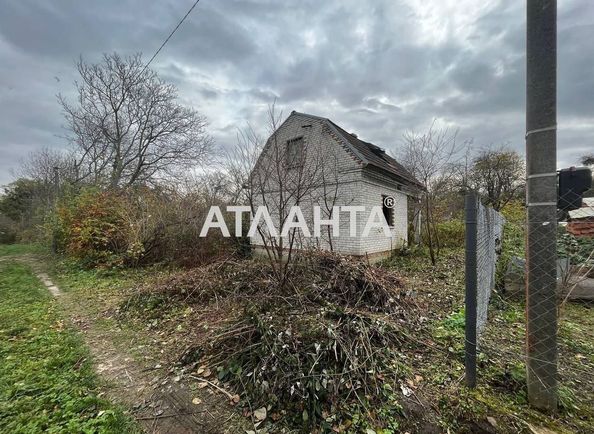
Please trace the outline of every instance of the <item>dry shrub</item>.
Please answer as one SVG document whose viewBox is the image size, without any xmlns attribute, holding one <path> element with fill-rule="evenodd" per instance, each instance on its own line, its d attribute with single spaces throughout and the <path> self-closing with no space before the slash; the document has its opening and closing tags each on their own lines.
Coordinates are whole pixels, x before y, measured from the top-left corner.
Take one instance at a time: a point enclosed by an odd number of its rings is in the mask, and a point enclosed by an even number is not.
<svg viewBox="0 0 594 434">
<path fill-rule="evenodd" d="M 123 265 L 127 248 L 126 223 L 122 216 L 122 211 L 126 206 L 124 198 L 117 193 L 92 189 L 85 189 L 77 195 L 64 198 L 57 208 L 56 213 L 56 227 L 49 230 L 56 232 L 61 249 L 71 256 L 90 266 L 116 266 Z"/>
<path fill-rule="evenodd" d="M 162 262 L 174 263 L 184 266 L 203 264 L 229 254 L 233 247 L 230 241 L 222 238 L 218 232 L 212 230 L 207 237 L 198 237 L 210 203 L 200 191 L 182 193 L 156 188 L 138 187 L 105 191 L 94 188 L 86 188 L 81 191 L 64 197 L 57 208 L 55 224 L 48 231 L 59 234 L 60 245 L 63 251 L 90 266 L 112 267 L 119 266 L 133 267 Z"/>
<path fill-rule="evenodd" d="M 121 215 L 125 222 L 127 247 L 128 264 L 133 266 L 164 262 L 173 263 L 183 266 L 194 266 L 210 262 L 228 254 L 232 247 L 230 241 L 223 238 L 218 231 L 210 231 L 207 237 L 199 237 L 201 227 L 211 203 L 202 191 L 178 191 L 170 189 L 141 187 L 119 192 L 125 199 L 127 206 L 121 210 Z"/>
<path fill-rule="evenodd" d="M 350 413 L 354 404 L 359 412 L 366 412 L 374 418 L 372 409 L 377 405 L 389 405 L 394 412 L 399 411 L 398 402 L 392 392 L 402 369 L 394 361 L 396 352 L 406 344 L 406 337 L 396 322 L 374 317 L 364 312 L 325 307 L 308 310 L 281 309 L 266 305 L 251 304 L 241 321 L 224 329 L 207 344 L 200 362 L 217 368 L 218 378 L 228 383 L 247 398 L 253 407 L 270 406 L 276 411 L 287 411 L 294 416 L 288 423 L 295 425 L 303 425 L 310 428 L 320 423 L 324 424 L 329 415 L 335 415 L 335 422 L 339 423 L 344 413 Z"/>
<path fill-rule="evenodd" d="M 352 423 L 355 414 L 366 414 L 357 424 L 369 419 L 377 425 L 395 430 L 400 409 L 398 381 L 404 374 L 404 368 L 396 362 L 403 346 L 409 345 L 410 330 L 417 330 L 420 323 L 413 301 L 409 300 L 399 278 L 393 271 L 377 268 L 357 260 L 330 253 L 309 253 L 299 257 L 291 272 L 289 284 L 280 287 L 274 279 L 274 275 L 268 262 L 253 260 L 228 260 L 169 276 L 150 286 L 141 287 L 138 297 L 152 296 L 198 304 L 204 309 L 209 302 L 234 299 L 243 305 L 243 313 L 232 317 L 223 328 L 218 328 L 191 345 L 180 356 L 181 363 L 192 368 L 205 363 L 218 373 L 218 378 L 240 393 L 252 407 L 269 406 L 271 411 L 279 415 L 287 411 L 286 423 L 310 430 L 314 425 L 330 429 L 348 420 Z M 382 408 L 381 415 L 373 408 L 377 406 Z"/>
</svg>

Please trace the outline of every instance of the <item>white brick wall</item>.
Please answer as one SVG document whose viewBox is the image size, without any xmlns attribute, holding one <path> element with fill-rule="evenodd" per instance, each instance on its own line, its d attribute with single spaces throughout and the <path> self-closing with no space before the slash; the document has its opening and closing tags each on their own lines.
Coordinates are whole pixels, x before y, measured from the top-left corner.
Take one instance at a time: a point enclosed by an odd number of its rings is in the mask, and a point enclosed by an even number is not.
<svg viewBox="0 0 594 434">
<path fill-rule="evenodd" d="M 394 187 L 390 187 L 375 180 L 371 180 L 366 177 L 363 177 L 361 193 L 361 202 L 368 210 L 373 206 L 382 205 L 382 195 L 393 196 L 395 200 L 395 205 L 393 209 L 394 216 L 393 218 L 394 224 L 391 228 L 391 237 L 386 237 L 381 229 L 376 229 L 367 237 L 361 238 L 360 249 L 360 255 L 371 254 L 401 248 L 407 244 L 408 225 L 407 206 L 408 196 Z M 369 210 L 367 216 L 369 216 Z"/>
<path fill-rule="evenodd" d="M 338 187 L 328 181 L 326 188 L 327 197 L 330 196 L 328 205 L 343 206 L 366 206 L 366 212 L 357 214 L 357 237 L 349 237 L 349 214 L 345 212 L 340 214 L 340 237 L 331 237 L 334 250 L 345 254 L 360 255 L 379 253 L 402 247 L 407 241 L 407 195 L 401 191 L 392 178 L 373 173 L 368 169 L 364 170 L 359 161 L 333 137 L 322 121 L 296 114 L 292 114 L 277 131 L 277 143 L 282 144 L 293 138 L 303 136 L 307 150 L 306 161 L 319 161 L 320 155 L 332 155 L 332 164 L 327 165 L 331 172 L 326 179 L 333 180 L 338 177 Z M 394 222 L 390 237 L 386 237 L 381 229 L 375 229 L 365 238 L 360 237 L 373 206 L 382 206 L 382 194 L 395 197 Z M 322 187 L 311 192 L 300 205 L 313 236 L 313 205 L 321 205 L 323 214 L 325 204 L 322 199 Z M 296 244 L 296 248 L 315 247 L 330 249 L 326 229 L 322 226 L 322 235 L 319 240 L 315 238 L 307 239 L 299 237 L 303 242 Z M 271 205 L 277 203 L 278 192 L 271 191 L 266 194 L 266 199 L 275 224 L 280 232 L 281 228 L 278 213 Z M 261 237 L 257 235 L 251 239 L 254 245 L 263 245 Z M 264 200 L 256 195 L 254 202 L 259 205 Z M 274 189 L 273 179 L 270 183 L 270 190 Z"/>
</svg>

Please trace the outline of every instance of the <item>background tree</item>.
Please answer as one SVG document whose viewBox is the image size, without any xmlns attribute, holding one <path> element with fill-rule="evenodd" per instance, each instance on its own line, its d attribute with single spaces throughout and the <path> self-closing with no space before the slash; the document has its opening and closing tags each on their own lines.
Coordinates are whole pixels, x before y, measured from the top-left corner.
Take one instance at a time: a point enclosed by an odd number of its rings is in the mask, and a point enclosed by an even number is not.
<svg viewBox="0 0 594 434">
<path fill-rule="evenodd" d="M 74 184 L 78 182 L 76 170 L 76 156 L 71 152 L 60 150 L 47 148 L 43 148 L 30 154 L 28 158 L 22 162 L 19 173 L 22 178 L 32 179 L 43 185 L 55 186 L 56 182 L 62 183 L 66 182 Z"/>
<path fill-rule="evenodd" d="M 68 132 L 68 138 L 73 147 L 73 168 L 77 180 L 113 187 L 152 183 L 164 177 L 171 176 L 206 161 L 213 151 L 213 142 L 206 132 L 207 120 L 195 110 L 179 105 L 176 88 L 160 79 L 156 73 L 145 67 L 140 54 L 124 58 L 115 54 L 104 55 L 102 63 L 89 64 L 80 59 L 77 64 L 80 81 L 76 83 L 78 96 L 74 103 L 68 102 L 64 96 L 59 96 Z"/>
<path fill-rule="evenodd" d="M 48 187 L 37 181 L 24 178 L 19 178 L 3 188 L 3 193 L 0 197 L 0 216 L 2 216 L 2 228 L 0 232 L 11 232 L 11 242 L 18 240 L 27 240 L 34 236 L 33 231 L 39 225 L 43 224 L 44 213 L 47 209 L 47 196 L 49 193 Z"/>
<path fill-rule="evenodd" d="M 594 154 L 587 154 L 589 155 L 585 155 L 582 157 L 580 159 L 581 164 L 585 165 L 586 166 L 594 166 Z"/>
<path fill-rule="evenodd" d="M 593 167 L 594 165 L 594 154 L 587 154 L 589 155 L 585 155 L 580 158 L 580 163 L 585 166 Z M 584 197 L 594 197 L 594 186 L 593 184 L 593 188 L 584 193 Z"/>
<path fill-rule="evenodd" d="M 403 137 L 404 143 L 398 157 L 402 163 L 422 184 L 426 190 L 422 197 L 421 204 L 424 220 L 424 230 L 432 263 L 436 264 L 439 251 L 439 242 L 435 214 L 437 198 L 445 187 L 450 184 L 450 179 L 456 175 L 457 171 L 453 170 L 459 160 L 458 153 L 462 147 L 457 144 L 457 131 L 452 131 L 447 128 L 440 129 L 435 127 L 434 122 L 425 133 L 406 132 Z"/>
<path fill-rule="evenodd" d="M 517 152 L 503 147 L 501 148 L 481 151 L 473 160 L 469 175 L 469 184 L 484 195 L 486 204 L 491 206 L 498 211 L 511 201 L 520 197 L 525 184 L 525 169 L 524 158 Z"/>
<path fill-rule="evenodd" d="M 36 199 L 38 195 L 37 193 L 39 185 L 35 181 L 23 178 L 20 178 L 3 188 L 5 193 L 0 197 L 0 213 L 17 223 L 22 223 L 31 217 L 31 213 L 33 209 L 33 203 Z"/>
</svg>

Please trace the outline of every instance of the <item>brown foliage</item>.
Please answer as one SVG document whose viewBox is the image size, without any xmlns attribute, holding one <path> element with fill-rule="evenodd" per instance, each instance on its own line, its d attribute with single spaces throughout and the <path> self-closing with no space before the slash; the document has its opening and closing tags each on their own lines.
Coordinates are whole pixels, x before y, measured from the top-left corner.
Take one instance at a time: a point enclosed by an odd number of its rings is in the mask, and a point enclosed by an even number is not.
<svg viewBox="0 0 594 434">
<path fill-rule="evenodd" d="M 340 413 L 357 406 L 374 418 L 371 408 L 376 404 L 391 405 L 391 392 L 383 386 L 394 381 L 402 374 L 393 368 L 392 351 L 410 343 L 408 337 L 411 328 L 419 325 L 418 309 L 414 309 L 398 276 L 392 271 L 374 267 L 362 261 L 326 252 L 298 255 L 287 285 L 280 284 L 268 262 L 261 260 L 224 260 L 200 268 L 177 273 L 141 287 L 139 293 L 125 306 L 124 312 L 138 306 L 142 309 L 153 300 L 164 310 L 168 304 L 181 300 L 201 312 L 217 311 L 217 327 L 209 327 L 209 332 L 193 332 L 193 337 L 178 360 L 189 369 L 205 364 L 239 394 L 246 396 L 253 406 L 270 406 L 275 411 L 297 414 L 300 418 L 287 422 L 311 428 L 320 422 L 326 412 Z M 221 306 L 227 306 L 223 311 L 217 310 Z M 378 427 L 386 422 L 378 420 Z"/>
<path fill-rule="evenodd" d="M 267 262 L 259 260 L 246 260 L 226 259 L 209 265 L 180 272 L 164 278 L 142 290 L 182 299 L 191 302 L 207 302 L 213 299 L 229 296 L 250 297 L 257 294 L 263 297 L 298 297 L 300 305 L 305 302 L 319 304 L 331 303 L 350 308 L 362 307 L 374 311 L 390 312 L 398 307 L 398 302 L 404 300 L 405 294 L 400 278 L 393 272 L 371 266 L 360 260 L 328 252 L 309 252 L 300 256 L 290 276 L 290 284 L 285 288 L 281 288 L 275 280 L 273 271 Z"/>
</svg>

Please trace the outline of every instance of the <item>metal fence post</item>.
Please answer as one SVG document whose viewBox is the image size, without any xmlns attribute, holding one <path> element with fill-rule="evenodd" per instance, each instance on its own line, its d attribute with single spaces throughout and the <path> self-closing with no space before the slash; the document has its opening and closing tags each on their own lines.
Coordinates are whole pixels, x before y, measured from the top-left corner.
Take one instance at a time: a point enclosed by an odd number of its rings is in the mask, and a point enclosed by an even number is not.
<svg viewBox="0 0 594 434">
<path fill-rule="evenodd" d="M 471 388 L 476 387 L 476 359 L 477 337 L 477 212 L 478 198 L 476 193 L 470 190 L 466 192 L 465 201 L 465 373 L 467 386 Z"/>
</svg>

